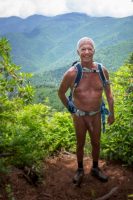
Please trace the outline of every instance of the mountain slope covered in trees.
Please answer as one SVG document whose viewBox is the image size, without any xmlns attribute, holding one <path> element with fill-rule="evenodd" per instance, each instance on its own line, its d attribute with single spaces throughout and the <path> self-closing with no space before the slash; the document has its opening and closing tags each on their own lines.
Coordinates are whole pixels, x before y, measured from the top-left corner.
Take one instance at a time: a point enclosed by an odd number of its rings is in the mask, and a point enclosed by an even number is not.
<svg viewBox="0 0 133 200">
<path fill-rule="evenodd" d="M 29 17 L 25 19 L 17 18 L 19 17 L 0 18 L 0 37 L 7 37 L 12 45 L 12 50 L 13 60 L 16 64 L 21 65 L 23 71 L 32 72 L 40 72 L 52 70 L 69 66 L 73 60 L 77 59 L 76 50 L 76 45 L 77 41 L 80 37 L 87 36 L 92 37 L 96 44 L 96 52 L 95 59 L 104 64 L 108 66 L 106 67 L 111 70 L 116 70 L 120 66 L 131 51 L 133 51 L 133 16 L 122 18 L 100 17 L 91 17 L 87 15 L 79 13 L 68 13 L 70 14 L 58 15 L 53 17 L 49 17 L 38 15 L 34 15 Z"/>
</svg>

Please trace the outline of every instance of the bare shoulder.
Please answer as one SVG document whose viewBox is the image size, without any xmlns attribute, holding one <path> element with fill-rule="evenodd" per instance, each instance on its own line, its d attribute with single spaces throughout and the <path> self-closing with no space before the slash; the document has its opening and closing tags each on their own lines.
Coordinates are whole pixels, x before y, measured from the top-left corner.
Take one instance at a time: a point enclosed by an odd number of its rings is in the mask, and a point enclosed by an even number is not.
<svg viewBox="0 0 133 200">
<path fill-rule="evenodd" d="M 77 69 L 73 66 L 71 66 L 66 72 L 66 74 L 73 75 L 71 74 L 75 74 L 76 70 Z"/>
<path fill-rule="evenodd" d="M 67 89 L 72 87 L 73 86 L 77 71 L 76 73 L 76 70 L 74 66 L 73 66 L 71 67 L 65 72 L 60 85 L 60 89 L 58 90 L 62 91 L 62 90 L 66 91 Z"/>
<path fill-rule="evenodd" d="M 64 79 L 66 79 L 66 78 L 70 80 L 73 80 L 74 76 L 75 78 L 76 72 L 76 68 L 73 66 L 71 67 L 66 71 L 64 75 Z"/>
</svg>

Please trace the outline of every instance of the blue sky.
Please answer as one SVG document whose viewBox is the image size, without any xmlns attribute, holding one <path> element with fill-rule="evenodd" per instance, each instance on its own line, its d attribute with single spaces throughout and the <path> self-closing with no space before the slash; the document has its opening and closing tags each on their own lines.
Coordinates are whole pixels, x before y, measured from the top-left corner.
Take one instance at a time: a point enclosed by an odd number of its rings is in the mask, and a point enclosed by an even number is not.
<svg viewBox="0 0 133 200">
<path fill-rule="evenodd" d="M 133 15 L 133 0 L 0 0 L 0 17 L 18 16 L 24 18 L 34 14 L 38 14 L 48 16 L 55 16 L 55 15 L 67 13 L 72 12 L 80 12 L 85 13 L 91 16 L 103 16 L 120 17 L 124 17 Z"/>
</svg>

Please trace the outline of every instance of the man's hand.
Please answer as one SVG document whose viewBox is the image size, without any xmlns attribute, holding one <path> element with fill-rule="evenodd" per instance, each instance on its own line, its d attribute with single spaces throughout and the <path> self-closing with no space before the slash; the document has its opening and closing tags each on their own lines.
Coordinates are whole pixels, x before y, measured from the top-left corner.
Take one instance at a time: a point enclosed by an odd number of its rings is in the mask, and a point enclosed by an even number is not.
<svg viewBox="0 0 133 200">
<path fill-rule="evenodd" d="M 68 100 L 67 104 L 67 108 L 70 113 L 76 113 L 77 110 L 73 102 L 74 101 Z"/>
<path fill-rule="evenodd" d="M 108 119 L 108 123 L 109 125 L 113 124 L 115 120 L 114 115 L 110 114 L 112 115 L 109 114 Z"/>
</svg>

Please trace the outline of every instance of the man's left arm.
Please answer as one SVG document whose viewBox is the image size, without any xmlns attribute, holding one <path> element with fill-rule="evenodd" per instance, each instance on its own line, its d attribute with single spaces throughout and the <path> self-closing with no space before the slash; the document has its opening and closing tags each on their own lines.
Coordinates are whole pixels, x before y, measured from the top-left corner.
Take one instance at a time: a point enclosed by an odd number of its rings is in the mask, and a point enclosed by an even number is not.
<svg viewBox="0 0 133 200">
<path fill-rule="evenodd" d="M 109 75 L 108 70 L 107 72 L 106 68 L 104 72 L 107 80 L 107 83 L 104 90 L 106 95 L 107 100 L 109 109 L 108 122 L 108 123 L 110 126 L 113 122 L 114 124 L 115 119 L 114 114 L 114 100 L 112 91 L 110 86 Z"/>
</svg>

